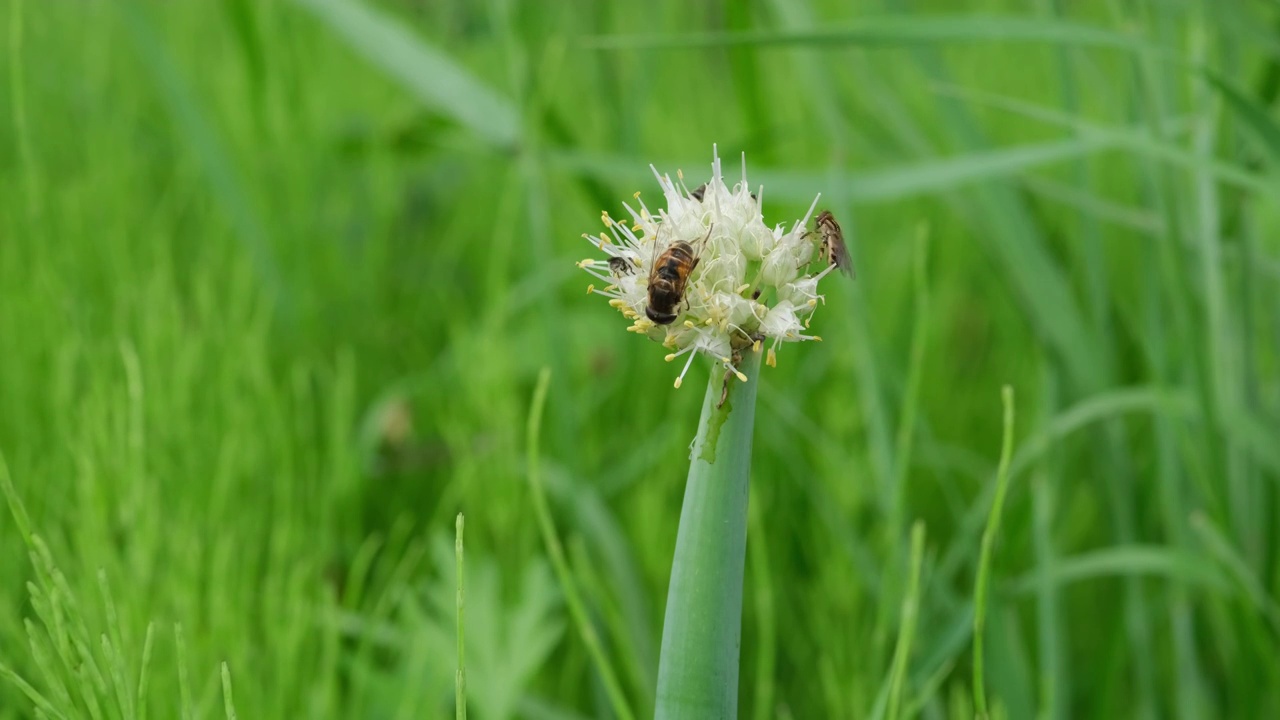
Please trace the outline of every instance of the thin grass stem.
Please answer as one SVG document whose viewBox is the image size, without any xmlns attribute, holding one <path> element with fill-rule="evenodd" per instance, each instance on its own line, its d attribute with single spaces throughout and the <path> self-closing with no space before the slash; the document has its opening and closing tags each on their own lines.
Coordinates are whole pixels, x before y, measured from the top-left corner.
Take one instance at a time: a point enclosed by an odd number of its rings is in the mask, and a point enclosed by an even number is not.
<svg viewBox="0 0 1280 720">
<path fill-rule="evenodd" d="M 988 704 L 985 689 L 984 662 L 984 635 L 991 567 L 991 556 L 995 538 L 998 533 L 1003 505 L 1008 487 L 1009 468 L 1013 450 L 1014 404 L 1014 392 L 1011 386 L 1005 385 L 1002 390 L 1004 410 L 1002 449 L 997 474 L 995 496 L 982 539 L 975 593 L 973 652 L 973 686 L 975 709 L 978 720 L 986 720 L 989 716 Z"/>
<path fill-rule="evenodd" d="M 457 640 L 457 668 L 455 680 L 455 716 L 457 720 L 466 720 L 467 715 L 466 700 L 464 611 L 464 517 L 461 512 L 457 514 L 455 527 L 456 533 L 455 544 L 456 566 L 456 618 Z"/>
<path fill-rule="evenodd" d="M 540 474 L 539 449 L 542 416 L 550 380 L 550 369 L 544 367 L 539 375 L 527 421 L 527 471 L 535 512 L 545 544 L 573 620 L 603 682 L 613 711 L 622 720 L 630 720 L 633 716 L 617 679 L 617 675 L 606 656 L 598 635 L 588 616 L 565 557 L 562 545 L 557 535 L 546 498 Z"/>
</svg>

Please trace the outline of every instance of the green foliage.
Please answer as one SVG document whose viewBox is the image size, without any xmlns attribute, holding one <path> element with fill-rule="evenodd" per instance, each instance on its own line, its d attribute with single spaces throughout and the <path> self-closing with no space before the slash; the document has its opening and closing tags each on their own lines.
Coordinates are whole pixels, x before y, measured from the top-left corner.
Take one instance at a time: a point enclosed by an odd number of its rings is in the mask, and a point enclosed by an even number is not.
<svg viewBox="0 0 1280 720">
<path fill-rule="evenodd" d="M 855 283 L 833 282 L 812 326 L 825 342 L 786 348 L 760 378 L 751 481 L 738 706 L 742 717 L 973 717 L 973 625 L 982 617 L 985 700 L 992 717 L 1280 717 L 1280 492 L 1280 203 L 1275 199 L 1280 78 L 1276 5 L 1202 0 L 1063 3 L 782 0 L 727 4 L 366 0 L 69 3 L 7 0 L 0 20 L 0 478 L 9 510 L 0 524 L 0 717 L 449 717 L 455 714 L 457 562 L 447 531 L 466 512 L 466 691 L 472 718 L 652 716 L 664 606 L 699 399 L 692 380 L 676 391 L 661 349 L 624 331 L 615 313 L 582 297 L 583 234 L 635 190 L 654 195 L 648 164 L 701 176 L 716 142 L 728 168 L 746 151 L 770 221 L 801 215 L 815 191 L 843 223 L 859 273 Z M 1017 388 L 1019 421 L 982 605 L 972 601 L 996 484 L 1001 386 Z M 544 366 L 537 444 L 525 426 Z M 928 226 L 928 264 L 914 236 Z"/>
</svg>

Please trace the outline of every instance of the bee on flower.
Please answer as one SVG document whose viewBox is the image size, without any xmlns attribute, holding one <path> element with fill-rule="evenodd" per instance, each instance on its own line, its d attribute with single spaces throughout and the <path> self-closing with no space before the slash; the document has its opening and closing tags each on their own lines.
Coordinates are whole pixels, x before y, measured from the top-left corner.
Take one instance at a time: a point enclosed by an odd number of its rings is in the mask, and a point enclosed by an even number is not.
<svg viewBox="0 0 1280 720">
<path fill-rule="evenodd" d="M 816 232 L 807 227 L 817 205 L 817 197 L 804 217 L 790 226 L 766 226 L 761 212 L 763 189 L 750 190 L 743 158 L 742 179 L 731 189 L 723 181 L 720 159 L 713 152 L 712 179 L 690 191 L 679 171 L 675 181 L 651 167 L 664 193 L 665 207 L 654 213 L 635 192 L 635 205 L 624 203 L 630 221 L 621 221 L 604 212 L 601 218 L 608 232 L 583 236 L 604 254 L 604 258 L 587 258 L 577 265 L 605 284 L 588 286 L 588 292 L 605 296 L 632 324 L 626 329 L 659 342 L 670 351 L 666 360 L 686 359 L 674 385 L 679 389 L 697 353 L 706 354 L 743 382 L 747 380 L 734 361 L 744 350 L 761 351 L 768 342 L 766 364 L 776 367 L 776 348 L 780 343 L 822 339 L 807 333 L 809 319 L 824 297 L 817 292 L 818 282 L 838 265 L 844 270 L 848 255 L 833 253 L 831 231 L 820 223 Z M 808 269 L 816 262 L 822 265 L 815 272 Z"/>
</svg>

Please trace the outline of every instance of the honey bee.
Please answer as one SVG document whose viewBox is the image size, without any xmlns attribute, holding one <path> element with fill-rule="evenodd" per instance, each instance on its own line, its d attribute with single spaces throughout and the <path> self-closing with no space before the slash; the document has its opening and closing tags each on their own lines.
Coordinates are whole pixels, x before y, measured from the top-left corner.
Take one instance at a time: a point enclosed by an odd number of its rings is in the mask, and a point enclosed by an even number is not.
<svg viewBox="0 0 1280 720">
<path fill-rule="evenodd" d="M 844 241 L 841 229 L 830 211 L 822 210 L 816 218 L 815 225 L 822 238 L 821 251 L 822 258 L 829 264 L 837 266 L 845 275 L 852 278 L 855 274 L 851 258 Z"/>
<path fill-rule="evenodd" d="M 700 261 L 692 245 L 688 242 L 678 240 L 671 243 L 653 262 L 648 281 L 648 304 L 645 311 L 648 318 L 655 323 L 661 325 L 672 324 L 678 315 L 677 307 L 683 300 L 688 279 Z M 710 236 L 712 229 L 708 229 L 707 235 L 703 240 Z"/>
<path fill-rule="evenodd" d="M 627 259 L 620 256 L 614 256 L 609 258 L 608 263 L 611 272 L 614 276 L 619 277 L 632 274 L 633 270 L 633 264 Z"/>
</svg>

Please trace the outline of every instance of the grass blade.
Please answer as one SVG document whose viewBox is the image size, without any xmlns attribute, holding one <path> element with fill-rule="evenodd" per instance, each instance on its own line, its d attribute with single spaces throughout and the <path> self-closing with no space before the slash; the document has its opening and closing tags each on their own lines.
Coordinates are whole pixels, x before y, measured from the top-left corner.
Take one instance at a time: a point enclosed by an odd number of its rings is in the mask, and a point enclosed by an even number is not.
<svg viewBox="0 0 1280 720">
<path fill-rule="evenodd" d="M 1007 590 L 1016 593 L 1030 593 L 1046 585 L 1054 587 L 1096 578 L 1130 576 L 1158 576 L 1221 592 L 1230 591 L 1230 586 L 1226 577 L 1203 556 L 1185 551 L 1163 546 L 1130 545 L 1109 547 L 1068 557 L 1058 558 L 1050 571 L 1038 570 L 1012 581 Z"/>
<path fill-rule="evenodd" d="M 892 495 L 889 517 L 890 541 L 896 545 L 903 527 L 906 508 L 906 492 L 914 433 L 917 428 L 917 417 L 920 405 L 920 390 L 928 340 L 929 316 L 929 301 L 927 271 L 928 237 L 928 227 L 922 224 L 918 230 L 914 261 L 915 299 L 913 325 L 906 385 L 903 395 L 896 441 Z"/>
<path fill-rule="evenodd" d="M 466 720 L 467 713 L 466 702 L 464 611 L 464 516 L 460 512 L 457 516 L 455 528 L 456 532 L 455 546 L 456 562 L 456 586 L 457 667 L 455 681 L 455 716 L 457 720 Z"/>
<path fill-rule="evenodd" d="M 225 717 L 229 720 L 236 720 L 237 714 L 235 707 L 230 674 L 228 664 L 224 661 L 221 665 L 221 677 L 224 705 Z"/>
<path fill-rule="evenodd" d="M 4 495 L 18 530 L 24 542 L 28 548 L 33 548 L 31 525 L 29 517 L 13 483 L 4 453 L 0 450 L 0 490 Z"/>
<path fill-rule="evenodd" d="M 153 647 L 154 633 L 154 623 L 149 622 L 147 626 L 138 681 L 136 699 L 137 716 L 138 720 L 145 720 L 147 713 L 147 696 L 150 678 L 149 673 Z"/>
<path fill-rule="evenodd" d="M 174 623 L 175 656 L 177 668 L 177 676 L 179 688 L 180 716 L 181 720 L 190 720 L 195 717 L 191 695 L 186 660 L 187 652 L 184 634 L 181 623 Z"/>
<path fill-rule="evenodd" d="M 754 541 L 749 545 L 749 559 L 753 583 L 757 641 L 753 717 L 757 720 L 767 720 L 776 714 L 775 699 L 775 676 L 778 646 L 774 576 L 770 564 L 765 522 L 759 503 L 749 503 L 749 532 Z"/>
<path fill-rule="evenodd" d="M 123 23 L 128 29 L 137 52 L 158 90 L 180 139 L 188 143 L 201 165 L 213 195 L 220 203 L 239 240 L 253 263 L 260 280 L 284 310 L 289 307 L 285 284 L 270 235 L 250 199 L 244 179 L 235 164 L 225 142 L 193 88 L 180 71 L 178 63 L 165 43 L 161 29 L 157 27 L 146 4 L 133 0 L 119 4 Z"/>
<path fill-rule="evenodd" d="M 606 657 L 597 632 L 591 622 L 570 570 L 552 519 L 542 484 L 539 454 L 542 415 L 550 381 L 550 368 L 543 368 L 539 375 L 527 423 L 527 469 L 534 509 L 549 556 L 574 621 L 605 686 L 612 709 L 620 719 L 630 720 L 633 716 L 627 704 L 615 671 Z"/>
<path fill-rule="evenodd" d="M 1256 137 L 1259 143 L 1267 152 L 1273 167 L 1280 163 L 1280 127 L 1269 108 L 1261 106 L 1227 80 L 1213 71 L 1206 70 L 1202 73 L 1207 82 L 1218 92 L 1244 124 Z"/>
<path fill-rule="evenodd" d="M 587 47 L 605 50 L 628 49 L 699 48 L 747 45 L 758 46 L 782 45 L 813 46 L 880 46 L 931 45 L 964 42 L 1005 42 L 1050 43 L 1084 47 L 1107 48 L 1129 52 L 1160 52 L 1159 48 L 1133 35 L 1093 26 L 1043 18 L 979 15 L 925 17 L 904 14 L 872 18 L 863 18 L 848 27 L 827 27 L 812 29 L 690 33 L 682 34 L 599 36 L 589 38 L 583 43 Z"/>
<path fill-rule="evenodd" d="M 426 105 L 448 115 L 480 137 L 499 147 L 510 148 L 516 144 L 519 134 L 518 112 L 513 104 L 443 52 L 417 37 L 399 22 L 363 3 L 350 0 L 296 0 L 325 22 L 371 62 L 404 86 Z"/>
<path fill-rule="evenodd" d="M 767 187 L 770 199 L 807 204 L 821 191 L 824 202 L 886 203 L 920 195 L 951 192 L 964 185 L 1013 176 L 1031 168 L 1085 156 L 1121 144 L 1119 138 L 1094 135 L 1047 142 L 998 148 L 896 165 L 888 168 L 855 172 L 753 170 L 753 179 Z M 647 162 L 623 157 L 560 150 L 551 157 L 557 166 L 582 172 L 603 180 L 621 183 L 635 183 L 643 180 Z M 671 162 L 666 164 L 678 167 L 681 163 Z"/>
<path fill-rule="evenodd" d="M 989 586 L 992 548 L 998 531 L 1009 478 L 1009 467 L 1012 455 L 1014 414 L 1014 394 L 1011 386 L 1004 386 L 1002 394 L 1004 409 L 1004 430 L 999 467 L 997 472 L 995 496 L 983 536 L 975 592 L 974 634 L 973 641 L 973 689 L 976 715 L 979 720 L 989 717 L 985 688 L 983 644 L 983 633 L 985 628 L 987 597 Z"/>
<path fill-rule="evenodd" d="M 919 586 L 925 539 L 925 527 L 923 521 L 917 521 L 912 528 L 911 539 L 911 564 L 908 589 L 903 603 L 901 624 L 893 662 L 892 681 L 888 704 L 888 720 L 899 720 L 902 701 L 902 692 L 908 672 L 912 645 L 918 618 L 919 604 Z"/>
<path fill-rule="evenodd" d="M 37 712 L 43 712 L 50 717 L 61 718 L 66 718 L 66 715 L 61 712 L 44 696 L 15 672 L 4 664 L 0 664 L 0 676 L 10 682 L 32 702 Z"/>
</svg>

